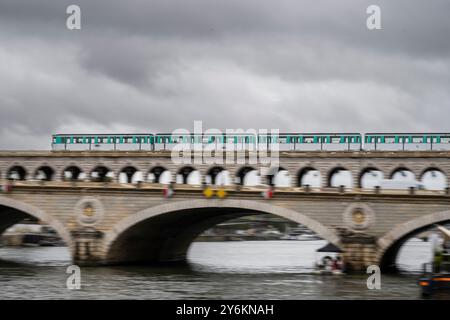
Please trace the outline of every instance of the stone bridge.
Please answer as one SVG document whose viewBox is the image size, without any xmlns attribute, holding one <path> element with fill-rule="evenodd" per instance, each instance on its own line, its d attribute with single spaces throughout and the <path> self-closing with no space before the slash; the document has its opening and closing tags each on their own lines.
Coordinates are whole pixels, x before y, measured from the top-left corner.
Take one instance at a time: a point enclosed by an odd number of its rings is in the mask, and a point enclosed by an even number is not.
<svg viewBox="0 0 450 320">
<path fill-rule="evenodd" d="M 391 178 L 398 170 L 409 171 L 418 179 L 431 170 L 442 174 L 447 180 L 450 173 L 449 152 L 326 152 L 280 153 L 280 168 L 287 172 L 291 182 L 287 187 L 275 186 L 273 198 L 263 198 L 261 192 L 268 189 L 266 185 L 245 186 L 242 168 L 249 167 L 256 168 L 264 183 L 270 182 L 277 173 L 262 165 L 240 164 L 222 166 L 235 178 L 232 185 L 214 186 L 214 165 L 202 163 L 193 168 L 200 173 L 201 182 L 212 184 L 212 188 L 226 190 L 226 196 L 206 198 L 202 186 L 189 185 L 183 170 L 186 166 L 173 164 L 168 153 L 151 152 L 0 152 L 0 173 L 5 190 L 0 196 L 0 232 L 30 216 L 45 222 L 54 228 L 68 245 L 74 262 L 81 265 L 174 262 L 184 261 L 190 244 L 203 231 L 223 221 L 250 214 L 272 214 L 303 224 L 323 238 L 341 248 L 347 265 L 351 269 L 360 271 L 370 264 L 379 264 L 385 272 L 393 270 L 398 249 L 409 237 L 436 224 L 450 221 L 450 199 L 447 188 L 440 190 L 385 190 L 377 188 L 361 188 L 361 179 L 365 173 L 376 170 Z M 166 186 L 158 181 L 161 172 L 152 174 L 150 182 L 146 177 L 133 184 L 130 172 L 151 172 L 154 167 L 160 167 L 169 172 L 173 181 L 178 173 L 182 178 L 174 187 L 174 196 L 167 198 L 162 194 Z M 321 184 L 314 188 L 304 183 L 302 176 L 312 168 L 321 174 Z M 333 184 L 333 175 L 343 170 L 350 172 L 351 184 L 340 187 Z M 99 167 L 106 168 L 112 179 L 105 179 L 105 170 L 95 175 L 91 174 Z M 119 183 L 119 172 L 125 172 L 126 183 Z M 80 172 L 89 173 L 80 179 Z M 136 168 L 128 172 L 123 168 Z M 66 168 L 78 168 L 74 172 Z"/>
</svg>

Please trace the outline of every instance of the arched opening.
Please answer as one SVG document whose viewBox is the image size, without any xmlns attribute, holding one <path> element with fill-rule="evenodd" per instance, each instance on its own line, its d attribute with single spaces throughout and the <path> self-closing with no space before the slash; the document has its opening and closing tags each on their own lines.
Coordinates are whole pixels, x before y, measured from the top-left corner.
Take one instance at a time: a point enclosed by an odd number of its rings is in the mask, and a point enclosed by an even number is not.
<svg viewBox="0 0 450 320">
<path fill-rule="evenodd" d="M 305 167 L 300 170 L 298 174 L 298 186 L 301 187 L 308 185 L 313 188 L 320 188 L 321 186 L 321 176 L 320 172 L 316 169 L 312 167 Z"/>
<path fill-rule="evenodd" d="M 350 171 L 343 167 L 336 167 L 331 170 L 328 177 L 328 186 L 331 187 L 338 187 L 343 186 L 346 188 L 351 189 L 353 186 L 352 175 L 351 171 Z"/>
<path fill-rule="evenodd" d="M 405 167 L 400 167 L 395 169 L 391 172 L 390 177 L 391 180 L 406 181 L 415 181 L 416 179 L 415 175 L 412 171 Z"/>
<path fill-rule="evenodd" d="M 330 229 L 304 215 L 292 210 L 248 200 L 225 200 L 215 201 L 195 200 L 166 204 L 144 210 L 129 218 L 124 219 L 114 228 L 116 232 L 106 235 L 105 249 L 107 253 L 106 263 L 112 264 L 135 263 L 184 262 L 190 246 L 195 239 L 209 229 L 228 220 L 250 216 L 259 216 L 266 218 L 274 216 L 291 220 L 297 227 L 300 223 L 303 227 L 311 230 L 310 236 L 314 235 L 338 246 L 340 245 L 338 236 Z M 272 235 L 280 233 L 273 230 Z"/>
<path fill-rule="evenodd" d="M 181 168 L 178 172 L 176 179 L 176 183 L 179 184 L 198 185 L 202 185 L 200 172 L 194 168 L 190 166 L 186 166 Z"/>
<path fill-rule="evenodd" d="M 75 166 L 70 166 L 66 168 L 65 168 L 62 174 L 62 180 L 65 181 L 72 181 L 83 180 L 85 177 L 85 175 L 79 167 Z"/>
<path fill-rule="evenodd" d="M 267 176 L 267 181 L 270 186 L 281 187 L 290 187 L 291 185 L 291 181 L 289 173 L 285 168 L 281 167 L 277 167 L 275 168 L 270 168 L 268 173 Z"/>
<path fill-rule="evenodd" d="M 53 261 L 61 259 L 62 262 L 67 263 L 71 261 L 71 239 L 69 233 L 62 223 L 54 219 L 49 218 L 42 210 L 24 203 L 20 201 L 8 198 L 2 198 L 0 201 L 0 238 L 2 245 L 0 249 L 0 263 L 4 261 L 20 263 L 39 263 L 46 260 Z M 40 261 L 36 261 L 37 255 Z M 29 256 L 32 250 L 32 257 Z"/>
<path fill-rule="evenodd" d="M 384 176 L 383 172 L 378 169 L 374 167 L 368 167 L 361 171 L 359 181 L 359 187 L 363 189 L 372 189 L 376 187 L 377 186 L 381 186 L 381 183 L 384 177 Z"/>
<path fill-rule="evenodd" d="M 205 180 L 206 184 L 213 185 L 231 185 L 232 183 L 231 179 L 230 178 L 229 171 L 224 168 L 219 166 L 216 166 L 209 169 L 205 178 Z"/>
<path fill-rule="evenodd" d="M 40 166 L 35 172 L 34 178 L 38 180 L 46 181 L 50 181 L 52 180 L 54 175 L 54 171 L 51 167 L 47 166 Z"/>
<path fill-rule="evenodd" d="M 136 183 L 140 181 L 143 181 L 142 174 L 142 173 L 132 166 L 127 166 L 120 170 L 118 178 L 120 184 L 121 183 Z"/>
<path fill-rule="evenodd" d="M 434 241 L 435 237 L 441 238 L 440 246 L 439 250 L 446 250 L 450 253 L 450 241 L 444 242 L 444 237 L 442 231 L 438 230 L 437 225 L 450 227 L 450 211 L 444 211 L 419 217 L 397 226 L 378 240 L 378 245 L 381 249 L 380 256 L 380 266 L 383 272 L 396 272 L 419 273 L 423 270 L 423 263 L 429 263 L 434 260 L 435 248 L 436 242 Z"/>
<path fill-rule="evenodd" d="M 96 166 L 91 172 L 91 181 L 96 182 L 105 182 L 112 181 L 113 177 L 114 177 L 114 173 L 104 166 Z"/>
<path fill-rule="evenodd" d="M 10 180 L 17 180 L 21 181 L 26 180 L 26 177 L 27 173 L 24 167 L 20 166 L 14 166 L 10 168 L 7 173 L 7 179 Z"/>
<path fill-rule="evenodd" d="M 440 169 L 436 168 L 428 168 L 422 172 L 420 180 L 426 190 L 445 190 L 448 186 L 447 177 Z"/>
<path fill-rule="evenodd" d="M 150 183 L 169 184 L 172 182 L 172 177 L 170 171 L 165 168 L 166 167 L 158 166 L 154 166 L 149 172 L 148 176 L 148 180 Z"/>
<path fill-rule="evenodd" d="M 240 168 L 236 174 L 236 184 L 243 186 L 254 186 L 259 185 L 261 184 L 260 177 L 257 170 L 254 168 L 249 166 L 245 166 L 241 168 Z"/>
<path fill-rule="evenodd" d="M 442 225 L 450 228 L 450 216 L 434 224 L 427 224 L 407 231 L 391 240 L 387 246 L 382 252 L 380 262 L 380 266 L 383 272 L 394 273 L 398 272 L 415 273 L 420 273 L 423 269 L 423 265 L 433 261 L 436 249 L 436 243 L 434 239 L 438 239 L 437 243 L 440 250 L 450 250 L 450 242 L 445 243 L 442 233 L 436 228 L 436 224 Z M 379 240 L 379 243 L 384 243 L 388 237 L 386 236 Z M 420 218 L 417 220 L 423 220 Z"/>
<path fill-rule="evenodd" d="M 405 190 L 411 188 L 418 188 L 422 189 L 423 187 L 416 179 L 415 175 L 412 171 L 405 167 L 398 167 L 391 172 L 389 180 L 384 180 L 381 187 L 385 189 L 392 189 Z"/>
</svg>

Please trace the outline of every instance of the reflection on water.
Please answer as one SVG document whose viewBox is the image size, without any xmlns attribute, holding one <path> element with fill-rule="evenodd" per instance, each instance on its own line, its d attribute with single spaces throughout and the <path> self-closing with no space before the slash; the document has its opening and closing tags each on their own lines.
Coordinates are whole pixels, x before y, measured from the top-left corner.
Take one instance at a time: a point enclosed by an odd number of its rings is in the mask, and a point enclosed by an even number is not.
<svg viewBox="0 0 450 320">
<path fill-rule="evenodd" d="M 417 274 L 409 274 L 420 271 L 420 265 L 429 259 L 430 250 L 428 243 L 413 239 L 402 248 L 398 260 L 400 267 L 409 273 L 394 276 L 382 275 L 382 290 L 368 290 L 366 286 L 367 275 L 325 276 L 308 274 L 312 269 L 316 259 L 315 250 L 324 245 L 325 241 L 253 241 L 231 242 L 202 242 L 193 244 L 189 253 L 189 265 L 173 267 L 106 267 L 82 268 L 82 290 L 66 290 L 66 266 L 70 264 L 69 253 L 64 247 L 18 248 L 0 248 L 0 299 L 192 299 L 400 299 L 420 299 L 420 290 L 417 284 Z"/>
</svg>

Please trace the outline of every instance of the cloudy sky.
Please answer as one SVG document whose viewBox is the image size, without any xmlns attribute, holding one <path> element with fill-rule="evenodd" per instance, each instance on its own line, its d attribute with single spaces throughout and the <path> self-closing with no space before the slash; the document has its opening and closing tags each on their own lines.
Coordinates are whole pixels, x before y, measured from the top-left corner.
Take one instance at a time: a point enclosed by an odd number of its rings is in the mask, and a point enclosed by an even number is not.
<svg viewBox="0 0 450 320">
<path fill-rule="evenodd" d="M 282 131 L 324 132 L 419 131 L 450 132 L 450 0 L 370 0 L 337 1 L 333 0 L 101 0 L 0 0 L 0 149 L 48 149 L 51 133 L 142 132 L 171 131 L 177 128 L 192 129 L 194 120 L 202 120 L 204 128 L 276 128 Z M 81 7 L 82 30 L 67 30 L 66 25 L 66 7 L 74 3 Z M 371 3 L 381 7 L 381 30 L 368 30 L 366 26 L 367 8 Z"/>
</svg>

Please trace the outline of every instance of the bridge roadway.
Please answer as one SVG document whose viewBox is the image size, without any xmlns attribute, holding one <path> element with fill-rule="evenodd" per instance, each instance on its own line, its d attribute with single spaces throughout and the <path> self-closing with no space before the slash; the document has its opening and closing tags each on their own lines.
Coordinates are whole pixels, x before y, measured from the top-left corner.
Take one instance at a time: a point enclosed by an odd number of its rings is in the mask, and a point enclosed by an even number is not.
<svg viewBox="0 0 450 320">
<path fill-rule="evenodd" d="M 45 221 L 55 229 L 69 246 L 74 262 L 83 265 L 139 263 L 178 262 L 185 260 L 188 247 L 198 234 L 212 226 L 232 218 L 253 214 L 273 214 L 302 224 L 342 249 L 345 261 L 350 270 L 361 271 L 370 264 L 379 264 L 384 271 L 394 271 L 395 259 L 401 244 L 411 236 L 436 224 L 450 221 L 450 198 L 447 190 L 441 191 L 403 190 L 395 191 L 352 188 L 342 189 L 323 186 L 319 189 L 313 189 L 303 186 L 276 189 L 272 199 L 264 199 L 261 194 L 267 187 L 226 186 L 227 195 L 223 200 L 216 197 L 205 198 L 201 187 L 175 184 L 175 194 L 168 199 L 163 196 L 164 185 L 155 183 L 125 184 L 116 182 L 62 181 L 59 174 L 69 165 L 77 165 L 87 172 L 99 164 L 110 167 L 116 173 L 124 166 L 133 165 L 146 170 L 156 165 L 163 165 L 175 173 L 178 166 L 174 165 L 167 154 L 132 153 L 14 152 L 0 152 L 0 167 L 2 178 L 6 179 L 9 168 L 20 165 L 29 173 L 43 165 L 51 166 L 57 174 L 53 181 L 2 181 L 3 185 L 12 183 L 12 190 L 0 194 L 0 233 L 10 226 L 29 216 Z M 374 167 L 389 174 L 396 168 L 408 168 L 418 176 L 429 168 L 437 168 L 448 177 L 450 172 L 448 152 L 361 152 L 315 153 L 300 153 L 280 154 L 280 165 L 287 168 L 292 175 L 301 171 L 304 166 L 311 166 L 324 173 L 331 172 L 333 167 L 344 167 L 359 177 L 366 167 Z M 204 175 L 211 165 L 199 164 Z M 236 172 L 240 165 L 230 165 L 230 172 Z"/>
</svg>

